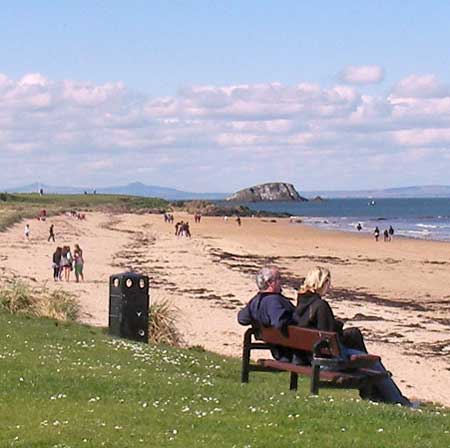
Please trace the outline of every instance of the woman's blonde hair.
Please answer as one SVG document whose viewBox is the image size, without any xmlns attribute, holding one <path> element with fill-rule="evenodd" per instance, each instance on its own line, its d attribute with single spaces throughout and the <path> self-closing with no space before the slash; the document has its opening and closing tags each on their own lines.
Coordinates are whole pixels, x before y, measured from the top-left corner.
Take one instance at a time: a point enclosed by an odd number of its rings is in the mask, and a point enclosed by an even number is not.
<svg viewBox="0 0 450 448">
<path fill-rule="evenodd" d="M 329 270 L 323 267 L 317 266 L 308 272 L 303 283 L 299 289 L 299 293 L 302 294 L 307 293 L 305 292 L 321 293 L 326 283 L 331 280 L 331 275 Z"/>
</svg>

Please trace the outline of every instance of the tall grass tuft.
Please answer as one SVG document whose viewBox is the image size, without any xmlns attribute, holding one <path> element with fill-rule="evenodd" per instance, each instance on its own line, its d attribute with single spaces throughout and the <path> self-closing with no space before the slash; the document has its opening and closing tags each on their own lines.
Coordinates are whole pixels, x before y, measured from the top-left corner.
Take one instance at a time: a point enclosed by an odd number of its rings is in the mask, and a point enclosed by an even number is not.
<svg viewBox="0 0 450 448">
<path fill-rule="evenodd" d="M 151 303 L 149 313 L 149 341 L 153 343 L 160 344 L 160 343 L 178 347 L 183 343 L 183 339 L 176 326 L 176 317 L 178 310 L 175 306 L 170 303 L 168 299 L 161 299 Z"/>
<path fill-rule="evenodd" d="M 42 317 L 47 317 L 59 320 L 77 320 L 80 310 L 78 302 L 73 294 L 62 290 L 55 290 L 51 291 L 47 288 L 34 289 L 21 280 L 14 281 L 0 289 L 0 308 L 11 313 L 19 313 Z"/>
<path fill-rule="evenodd" d="M 18 313 L 22 312 L 31 314 L 35 314 L 30 312 L 33 308 L 33 304 L 35 300 L 33 297 L 33 292 L 25 282 L 18 280 L 0 290 L 0 307 L 11 313 Z"/>
<path fill-rule="evenodd" d="M 40 300 L 36 304 L 36 308 L 38 311 L 38 315 L 48 317 L 59 320 L 66 320 L 75 321 L 79 317 L 80 311 L 80 307 L 75 297 L 72 293 L 59 289 L 52 291 L 45 289 L 40 296 Z"/>
</svg>

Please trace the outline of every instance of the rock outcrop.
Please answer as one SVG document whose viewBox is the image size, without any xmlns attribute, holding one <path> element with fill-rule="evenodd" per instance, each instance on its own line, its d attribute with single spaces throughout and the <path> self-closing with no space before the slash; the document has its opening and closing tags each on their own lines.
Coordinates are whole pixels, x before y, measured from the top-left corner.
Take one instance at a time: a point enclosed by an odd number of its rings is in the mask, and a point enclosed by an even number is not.
<svg viewBox="0 0 450 448">
<path fill-rule="evenodd" d="M 225 199 L 228 201 L 254 202 L 261 201 L 307 201 L 307 199 L 300 196 L 292 184 L 276 182 L 272 183 L 268 183 L 254 186 L 239 191 Z"/>
</svg>

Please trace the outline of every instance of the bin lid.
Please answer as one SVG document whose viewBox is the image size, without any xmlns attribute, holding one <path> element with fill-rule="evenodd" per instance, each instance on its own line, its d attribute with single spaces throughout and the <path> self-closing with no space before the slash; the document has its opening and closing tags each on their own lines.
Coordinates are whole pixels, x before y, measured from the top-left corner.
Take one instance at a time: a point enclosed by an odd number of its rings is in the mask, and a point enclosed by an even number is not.
<svg viewBox="0 0 450 448">
<path fill-rule="evenodd" d="M 136 279 L 149 278 L 147 277 L 149 276 L 130 271 L 121 273 L 118 274 L 114 274 L 110 276 L 110 279 L 115 278 L 129 278 Z"/>
</svg>

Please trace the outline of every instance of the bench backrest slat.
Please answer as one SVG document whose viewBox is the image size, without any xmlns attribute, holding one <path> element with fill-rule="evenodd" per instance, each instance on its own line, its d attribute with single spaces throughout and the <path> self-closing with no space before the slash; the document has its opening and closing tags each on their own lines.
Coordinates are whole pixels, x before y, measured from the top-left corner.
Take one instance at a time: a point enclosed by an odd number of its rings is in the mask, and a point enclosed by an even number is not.
<svg viewBox="0 0 450 448">
<path fill-rule="evenodd" d="M 327 339 L 329 343 L 329 349 L 325 349 L 321 350 L 321 353 L 334 356 L 335 357 L 341 357 L 341 352 L 340 345 L 338 341 L 337 333 L 317 330 L 292 326 L 288 326 L 288 333 L 289 337 L 284 336 L 277 328 L 261 328 L 261 336 L 264 341 L 271 344 L 278 345 L 308 352 L 312 352 L 315 344 L 323 339 Z"/>
</svg>

